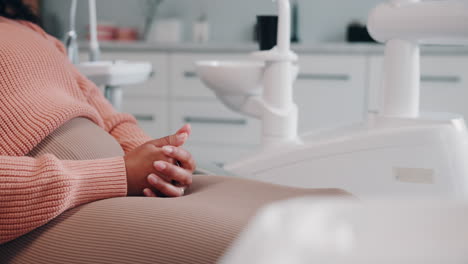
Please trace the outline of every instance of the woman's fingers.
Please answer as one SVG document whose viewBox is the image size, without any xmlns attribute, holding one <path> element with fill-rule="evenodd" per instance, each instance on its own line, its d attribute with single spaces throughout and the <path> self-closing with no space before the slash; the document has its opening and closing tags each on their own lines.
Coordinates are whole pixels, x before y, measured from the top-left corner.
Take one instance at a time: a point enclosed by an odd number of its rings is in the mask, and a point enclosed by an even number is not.
<svg viewBox="0 0 468 264">
<path fill-rule="evenodd" d="M 160 177 L 154 174 L 150 174 L 147 178 L 148 182 L 153 188 L 157 190 L 161 193 L 169 197 L 179 197 L 184 195 L 185 188 L 183 187 L 177 187 L 167 182 Z"/>
<path fill-rule="evenodd" d="M 190 124 L 186 124 L 176 132 L 176 134 L 180 134 L 185 133 L 189 136 L 191 135 L 191 126 Z"/>
<path fill-rule="evenodd" d="M 164 154 L 176 160 L 181 164 L 182 168 L 183 168 L 192 172 L 195 171 L 196 167 L 196 163 L 191 154 L 187 151 L 181 148 L 179 148 L 171 146 L 165 146 L 161 149 L 163 149 Z"/>
<path fill-rule="evenodd" d="M 143 191 L 143 194 L 147 197 L 157 197 L 157 195 L 150 189 L 149 188 L 145 188 Z"/>
<path fill-rule="evenodd" d="M 185 133 L 176 134 L 164 137 L 165 138 L 162 138 L 150 141 L 149 143 L 152 144 L 157 147 L 162 147 L 167 145 L 176 146 L 181 146 L 185 143 L 188 138 L 188 134 L 184 132 Z"/>
<path fill-rule="evenodd" d="M 183 186 L 188 186 L 192 184 L 192 172 L 186 169 L 180 167 L 176 165 L 172 164 L 162 161 L 157 161 L 155 162 L 154 163 L 154 167 L 156 171 L 165 176 L 168 180 L 168 181 L 172 181 L 172 180 L 177 182 Z"/>
<path fill-rule="evenodd" d="M 162 147 L 168 145 L 174 146 L 178 147 L 184 145 L 191 133 L 191 127 L 188 123 L 181 128 L 174 134 L 166 137 L 150 141 L 150 143 L 157 147 Z"/>
</svg>

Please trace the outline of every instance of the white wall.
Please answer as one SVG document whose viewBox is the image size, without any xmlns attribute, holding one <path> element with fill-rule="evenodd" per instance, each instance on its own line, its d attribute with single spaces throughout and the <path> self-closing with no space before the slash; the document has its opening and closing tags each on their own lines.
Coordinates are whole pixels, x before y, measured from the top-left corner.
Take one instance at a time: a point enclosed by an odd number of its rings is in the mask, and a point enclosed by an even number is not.
<svg viewBox="0 0 468 264">
<path fill-rule="evenodd" d="M 274 13 L 274 5 L 271 0 L 165 0 L 159 11 L 159 17 L 179 17 L 183 19 L 185 27 L 185 39 L 190 40 L 190 25 L 199 14 L 203 3 L 212 26 L 212 41 L 217 42 L 230 42 L 251 41 L 253 33 L 252 32 L 256 14 L 269 14 Z M 331 41 L 343 41 L 345 37 L 345 29 L 347 24 L 355 18 L 364 22 L 370 9 L 383 0 L 299 0 L 301 16 L 300 25 L 301 37 L 304 42 Z M 121 25 L 142 27 L 144 10 L 146 0 L 97 0 L 99 20 L 112 21 Z M 69 0 L 43 0 L 43 6 L 45 14 L 45 26 L 51 32 L 60 36 L 67 25 Z M 86 32 L 87 16 L 87 0 L 79 0 L 78 28 L 80 33 Z"/>
</svg>

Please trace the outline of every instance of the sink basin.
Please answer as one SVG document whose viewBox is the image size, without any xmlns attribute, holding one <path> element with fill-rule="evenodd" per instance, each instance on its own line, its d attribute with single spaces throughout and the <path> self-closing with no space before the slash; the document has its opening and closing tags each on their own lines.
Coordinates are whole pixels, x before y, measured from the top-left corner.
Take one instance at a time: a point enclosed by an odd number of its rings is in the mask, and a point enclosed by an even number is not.
<svg viewBox="0 0 468 264">
<path fill-rule="evenodd" d="M 122 86 L 143 83 L 149 79 L 152 71 L 152 63 L 146 62 L 111 61 L 98 61 L 96 62 L 88 62 L 80 63 L 77 67 L 79 71 L 98 86 L 104 85 L 105 86 Z"/>
<path fill-rule="evenodd" d="M 255 95 L 261 93 L 262 78 L 265 65 L 263 62 L 253 61 L 200 61 L 196 63 L 197 73 L 206 86 L 213 90 L 218 96 L 228 95 L 232 96 L 233 95 Z"/>
</svg>

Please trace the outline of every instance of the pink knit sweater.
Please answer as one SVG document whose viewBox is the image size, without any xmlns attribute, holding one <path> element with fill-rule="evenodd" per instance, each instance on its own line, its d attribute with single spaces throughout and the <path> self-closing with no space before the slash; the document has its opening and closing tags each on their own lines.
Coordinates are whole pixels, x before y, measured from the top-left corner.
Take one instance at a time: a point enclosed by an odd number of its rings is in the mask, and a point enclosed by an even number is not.
<svg viewBox="0 0 468 264">
<path fill-rule="evenodd" d="M 51 155 L 32 158 L 25 156 L 50 133 L 67 121 L 79 116 L 88 118 L 100 126 L 117 139 L 126 153 L 150 139 L 137 125 L 133 116 L 116 112 L 94 84 L 81 75 L 69 61 L 60 42 L 48 35 L 36 25 L 23 21 L 19 22 L 0 17 L 0 244 L 14 239 L 46 223 L 68 209 L 82 204 L 101 199 L 126 195 L 126 171 L 123 157 L 119 157 L 97 160 L 75 161 L 62 161 Z"/>
</svg>

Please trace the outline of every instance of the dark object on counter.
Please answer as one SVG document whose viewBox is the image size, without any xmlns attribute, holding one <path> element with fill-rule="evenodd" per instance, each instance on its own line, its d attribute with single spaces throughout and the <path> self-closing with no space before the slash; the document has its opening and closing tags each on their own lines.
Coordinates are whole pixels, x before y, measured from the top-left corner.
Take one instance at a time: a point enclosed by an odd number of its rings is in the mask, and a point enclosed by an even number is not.
<svg viewBox="0 0 468 264">
<path fill-rule="evenodd" d="M 350 42 L 376 42 L 370 35 L 368 31 L 366 26 L 358 22 L 353 22 L 348 26 L 347 31 L 347 41 Z"/>
<path fill-rule="evenodd" d="M 296 43 L 300 42 L 299 31 L 299 5 L 297 1 L 298 0 L 296 0 L 293 2 L 292 9 L 292 26 L 291 41 L 292 43 Z"/>
<path fill-rule="evenodd" d="M 265 16 L 257 16 L 257 37 L 259 44 L 260 50 L 270 50 L 276 45 L 277 41 L 278 16 L 267 15 Z"/>
</svg>

